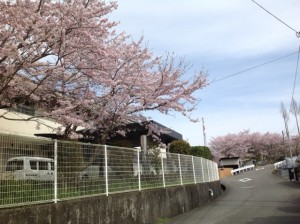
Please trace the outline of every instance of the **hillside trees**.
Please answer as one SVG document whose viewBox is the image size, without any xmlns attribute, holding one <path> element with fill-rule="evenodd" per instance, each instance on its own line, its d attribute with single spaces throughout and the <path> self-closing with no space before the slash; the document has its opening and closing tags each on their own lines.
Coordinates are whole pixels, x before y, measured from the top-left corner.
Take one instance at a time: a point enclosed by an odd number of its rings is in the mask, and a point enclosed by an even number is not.
<svg viewBox="0 0 300 224">
<path fill-rule="evenodd" d="M 207 146 L 190 146 L 190 145 L 187 141 L 183 140 L 175 140 L 171 142 L 169 146 L 169 152 L 171 153 L 175 153 L 189 155 L 205 158 L 211 160 L 213 159 L 213 156 L 210 150 Z"/>
<path fill-rule="evenodd" d="M 117 8 L 116 2 L 109 3 L 94 0 L 88 1 L 21 1 L 1 1 L 0 6 L 2 10 L 0 16 L 0 107 L 8 108 L 17 104 L 29 102 L 38 105 L 45 111 L 44 115 L 53 118 L 65 127 L 58 131 L 69 137 L 76 133 L 79 127 L 91 130 L 100 136 L 98 141 L 104 143 L 110 134 L 117 131 L 125 132 L 116 128 L 131 121 L 140 123 L 148 119 L 142 113 L 151 110 L 157 110 L 165 114 L 175 111 L 180 113 L 192 120 L 190 114 L 195 108 L 197 101 L 191 94 L 206 86 L 206 75 L 202 72 L 195 74 L 193 78 L 186 80 L 184 76 L 188 67 L 183 60 L 179 60 L 172 55 L 156 56 L 143 45 L 143 38 L 137 41 L 132 40 L 124 33 L 116 33 L 117 22 L 107 20 L 109 13 Z M 6 114 L 0 114 L 4 119 Z"/>
<path fill-rule="evenodd" d="M 218 158 L 225 157 L 230 157 L 237 156 L 243 159 L 254 159 L 258 161 L 265 160 L 272 161 L 276 161 L 283 158 L 285 154 L 285 148 L 284 148 L 281 135 L 276 133 L 265 133 L 263 134 L 258 132 L 254 133 L 250 133 L 249 130 L 241 132 L 237 134 L 229 134 L 224 136 L 220 136 L 212 139 L 210 143 L 210 148 L 214 156 Z"/>
</svg>

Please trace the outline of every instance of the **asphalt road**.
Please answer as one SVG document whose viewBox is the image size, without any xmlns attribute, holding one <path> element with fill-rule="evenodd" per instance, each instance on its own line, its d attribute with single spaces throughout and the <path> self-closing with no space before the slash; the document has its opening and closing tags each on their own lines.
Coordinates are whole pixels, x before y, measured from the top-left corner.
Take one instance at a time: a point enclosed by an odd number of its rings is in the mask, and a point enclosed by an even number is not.
<svg viewBox="0 0 300 224">
<path fill-rule="evenodd" d="M 214 201 L 203 207 L 198 208 L 191 211 L 175 217 L 168 224 L 254 224 L 300 224 L 300 183 L 290 181 L 274 175 L 272 173 L 273 166 L 269 166 L 263 167 L 248 172 L 224 179 L 222 182 L 227 188 L 223 195 Z"/>
</svg>

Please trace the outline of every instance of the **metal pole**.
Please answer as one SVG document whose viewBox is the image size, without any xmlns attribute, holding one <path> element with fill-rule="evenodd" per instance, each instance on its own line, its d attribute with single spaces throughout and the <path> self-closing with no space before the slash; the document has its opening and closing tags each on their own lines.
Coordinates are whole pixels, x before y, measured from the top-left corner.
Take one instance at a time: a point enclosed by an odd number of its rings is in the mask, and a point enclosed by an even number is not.
<svg viewBox="0 0 300 224">
<path fill-rule="evenodd" d="M 215 163 L 216 175 L 217 180 L 220 180 L 219 171 L 217 163 L 216 165 Z M 254 168 L 253 167 L 253 169 L 254 169 Z"/>
<path fill-rule="evenodd" d="M 211 182 L 211 176 L 210 169 L 210 165 L 209 161 L 206 160 L 206 164 L 208 176 L 208 182 Z"/>
<path fill-rule="evenodd" d="M 192 163 L 193 169 L 194 181 L 195 185 L 197 182 L 196 181 L 196 177 L 194 163 L 194 156 L 192 156 Z"/>
<path fill-rule="evenodd" d="M 204 118 L 202 118 L 202 124 L 203 132 L 204 146 L 207 146 L 206 138 L 205 127 L 204 122 Z"/>
<path fill-rule="evenodd" d="M 57 185 L 58 181 L 57 169 L 58 167 L 58 158 L 57 153 L 58 149 L 57 144 L 58 146 L 57 141 L 57 139 L 55 139 L 54 142 L 54 203 L 57 203 L 58 199 L 57 197 L 58 193 Z"/>
<path fill-rule="evenodd" d="M 161 161 L 162 174 L 163 184 L 164 189 L 166 187 L 165 183 L 164 168 L 163 158 L 161 150 L 160 149 Z"/>
<path fill-rule="evenodd" d="M 140 153 L 139 149 L 137 149 L 137 153 L 138 167 L 138 179 L 139 191 L 141 191 L 141 183 L 140 168 Z"/>
<path fill-rule="evenodd" d="M 201 166 L 202 178 L 203 182 L 205 182 L 205 178 L 203 166 L 203 158 L 199 158 L 201 159 Z"/>
<path fill-rule="evenodd" d="M 107 145 L 104 145 L 105 161 L 105 181 L 106 191 L 106 195 L 107 197 L 109 193 L 108 180 L 108 167 L 107 152 Z"/>
<path fill-rule="evenodd" d="M 180 181 L 181 185 L 183 185 L 182 174 L 181 167 L 180 154 L 178 154 L 179 170 L 180 177 Z"/>
<path fill-rule="evenodd" d="M 210 175 L 210 181 L 214 181 L 214 174 L 213 165 L 211 161 L 209 161 Z"/>
</svg>

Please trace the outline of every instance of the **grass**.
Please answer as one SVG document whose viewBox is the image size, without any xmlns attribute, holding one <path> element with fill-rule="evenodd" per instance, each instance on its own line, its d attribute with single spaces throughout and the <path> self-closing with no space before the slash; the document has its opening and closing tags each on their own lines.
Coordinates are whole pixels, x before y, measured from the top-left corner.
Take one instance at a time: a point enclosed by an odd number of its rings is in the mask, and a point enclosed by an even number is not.
<svg viewBox="0 0 300 224">
<path fill-rule="evenodd" d="M 0 180 L 0 207 L 10 207 L 18 205 L 46 202 L 54 200 L 54 189 L 53 182 L 45 182 L 34 180 Z M 94 180 L 81 180 L 79 181 L 73 178 L 59 180 L 57 188 L 57 199 L 61 199 L 61 200 L 80 197 L 105 194 L 106 190 L 105 181 L 103 178 Z M 109 193 L 131 191 L 138 190 L 139 186 L 138 185 L 137 177 L 116 177 L 109 179 Z M 143 175 L 141 178 L 141 189 L 147 189 L 163 187 L 162 178 L 159 176 L 148 175 L 150 176 Z M 180 185 L 180 180 L 172 176 L 166 175 L 166 186 Z M 161 218 L 158 223 L 163 223 L 168 219 Z M 188 180 L 183 182 L 189 182 Z"/>
<path fill-rule="evenodd" d="M 41 201 L 49 201 L 53 199 L 53 184 L 48 182 L 43 182 L 31 180 L 22 181 L 8 180 L 2 180 L 0 184 L 0 207 L 4 206 L 5 208 L 7 205 L 20 204 L 29 203 Z"/>
<path fill-rule="evenodd" d="M 168 218 L 159 218 L 156 222 L 156 224 L 165 224 L 170 223 L 168 222 L 172 219 Z"/>
</svg>

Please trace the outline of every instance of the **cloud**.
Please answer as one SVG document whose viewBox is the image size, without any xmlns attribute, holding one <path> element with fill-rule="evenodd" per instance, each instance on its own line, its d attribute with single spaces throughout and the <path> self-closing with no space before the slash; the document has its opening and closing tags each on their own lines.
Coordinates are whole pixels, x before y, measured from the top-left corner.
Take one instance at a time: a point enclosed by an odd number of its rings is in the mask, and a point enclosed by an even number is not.
<svg viewBox="0 0 300 224">
<path fill-rule="evenodd" d="M 126 30 L 134 36 L 145 35 L 145 39 L 149 41 L 149 46 L 156 50 L 163 52 L 168 51 L 173 51 L 184 55 L 196 52 L 211 55 L 212 53 L 226 55 L 233 54 L 242 55 L 253 54 L 262 50 L 267 51 L 272 51 L 275 46 L 285 48 L 289 45 L 285 42 L 288 38 L 297 42 L 294 32 L 290 30 L 250 1 L 234 0 L 220 1 L 216 0 L 204 1 L 145 1 L 121 0 L 119 3 L 119 9 L 115 12 L 116 16 L 121 19 L 121 28 Z M 294 25 L 299 15 L 294 5 L 300 6 L 300 2 L 292 1 L 287 2 L 277 1 L 269 1 L 261 2 L 279 15 Z"/>
<path fill-rule="evenodd" d="M 112 14 L 111 18 L 121 22 L 118 30 L 124 30 L 136 39 L 143 35 L 150 49 L 157 54 L 162 54 L 168 51 L 184 57 L 194 66 L 185 76 L 189 76 L 202 69 L 209 72 L 209 80 L 217 80 L 221 78 L 297 51 L 299 46 L 299 39 L 292 30 L 264 11 L 251 1 L 237 0 L 228 0 L 224 1 L 214 0 L 166 0 L 162 1 L 154 0 L 119 0 L 119 9 Z M 276 132 L 280 133 L 284 126 L 279 110 L 281 101 L 289 108 L 295 76 L 297 54 L 283 59 L 220 81 L 213 83 L 195 94 L 200 101 L 198 109 L 194 113 L 194 117 L 205 118 L 207 133 L 207 139 L 229 133 L 235 133 L 247 129 L 251 131 L 270 132 Z M 155 112 L 150 113 L 153 119 L 183 134 L 184 138 L 189 140 L 192 145 L 203 144 L 201 123 L 191 123 L 185 118 L 177 114 L 170 118 Z M 278 0 L 256 0 L 262 5 L 296 30 L 300 30 L 299 0 L 282 1 Z M 298 80 L 295 91 L 295 99 L 300 103 L 300 92 Z M 295 121 L 291 119 L 290 127 L 295 133 Z"/>
</svg>

